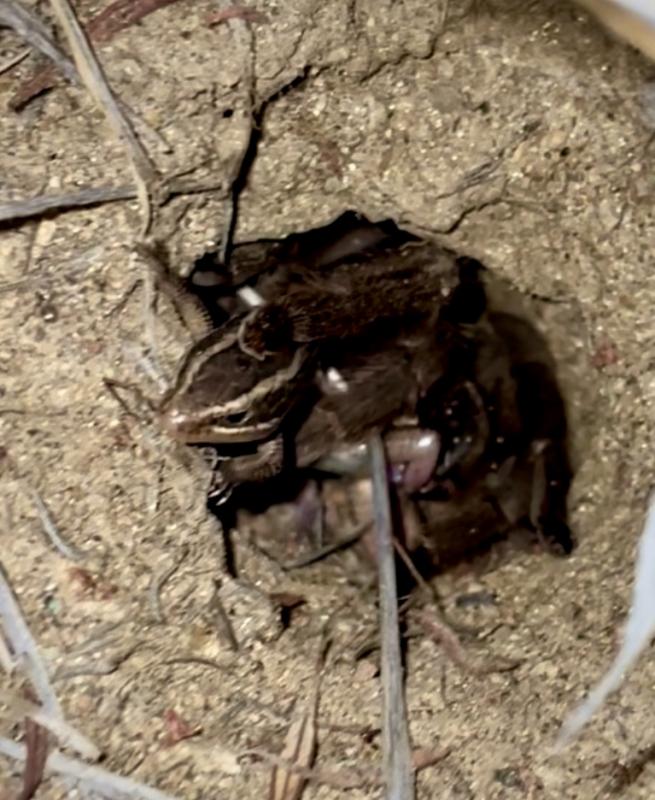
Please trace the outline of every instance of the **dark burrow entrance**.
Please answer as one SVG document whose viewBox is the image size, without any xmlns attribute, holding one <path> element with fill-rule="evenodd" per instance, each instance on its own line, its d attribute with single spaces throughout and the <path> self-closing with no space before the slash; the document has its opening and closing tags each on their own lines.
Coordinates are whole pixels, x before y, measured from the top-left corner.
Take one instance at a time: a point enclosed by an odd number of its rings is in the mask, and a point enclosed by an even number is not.
<svg viewBox="0 0 655 800">
<path fill-rule="evenodd" d="M 391 220 L 375 223 L 348 211 L 329 225 L 282 239 L 242 243 L 234 248 L 228 268 L 218 266 L 213 253 L 198 260 L 187 284 L 211 319 L 212 332 L 191 350 L 162 413 L 179 438 L 208 447 L 216 464 L 215 485 L 208 502 L 227 531 L 238 529 L 242 514 L 267 515 L 270 531 L 257 545 L 288 568 L 299 567 L 353 546 L 368 560 L 374 558 L 369 534 L 371 518 L 366 441 L 378 433 L 386 445 L 398 540 L 422 572 L 429 572 L 468 557 L 509 534 L 539 541 L 554 554 L 569 554 L 575 543 L 567 522 L 567 497 L 571 479 L 566 411 L 549 345 L 531 318 L 529 303 L 499 281 L 477 260 L 455 254 L 398 228 Z"/>
</svg>

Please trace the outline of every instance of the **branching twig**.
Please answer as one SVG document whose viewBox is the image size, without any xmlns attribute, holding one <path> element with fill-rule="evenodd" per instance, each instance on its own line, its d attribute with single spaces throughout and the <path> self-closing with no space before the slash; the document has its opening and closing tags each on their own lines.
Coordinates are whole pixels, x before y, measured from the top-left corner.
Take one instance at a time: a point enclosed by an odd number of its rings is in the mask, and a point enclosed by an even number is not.
<svg viewBox="0 0 655 800">
<path fill-rule="evenodd" d="M 74 64 L 59 48 L 46 25 L 30 10 L 26 9 L 15 0 L 0 0 L 0 24 L 11 27 L 16 33 L 33 47 L 51 59 L 68 80 L 75 84 L 79 83 L 78 74 Z"/>
<path fill-rule="evenodd" d="M 128 778 L 116 775 L 99 767 L 85 764 L 79 761 L 68 757 L 57 751 L 53 751 L 46 761 L 46 772 L 55 772 L 80 781 L 88 791 L 93 791 L 106 798 L 131 798 L 135 800 L 177 800 L 172 796 Z M 0 753 L 16 760 L 24 761 L 26 757 L 25 747 L 0 736 Z"/>
<path fill-rule="evenodd" d="M 381 645 L 382 654 L 381 665 L 383 692 L 383 767 L 387 800 L 411 800 L 414 796 L 414 782 L 404 690 L 400 640 L 392 523 L 385 456 L 382 442 L 379 436 L 373 436 L 368 444 L 371 460 L 379 582 Z"/>
<path fill-rule="evenodd" d="M 97 762 L 101 754 L 99 749 L 83 734 L 61 717 L 50 714 L 36 704 L 13 695 L 9 692 L 0 689 L 0 700 L 8 709 L 8 714 L 13 721 L 26 717 L 53 733 L 57 738 L 61 746 L 69 747 L 83 757 Z M 5 714 L 0 712 L 3 717 Z"/>
</svg>

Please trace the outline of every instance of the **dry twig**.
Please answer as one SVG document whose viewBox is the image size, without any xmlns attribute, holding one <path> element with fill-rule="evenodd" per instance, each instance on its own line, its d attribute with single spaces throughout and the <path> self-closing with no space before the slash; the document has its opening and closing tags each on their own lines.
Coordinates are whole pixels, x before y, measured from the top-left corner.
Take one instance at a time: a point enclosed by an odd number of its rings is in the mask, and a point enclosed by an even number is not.
<svg viewBox="0 0 655 800">
<path fill-rule="evenodd" d="M 40 493 L 35 488 L 31 487 L 23 480 L 21 480 L 25 490 L 30 495 L 35 506 L 44 531 L 49 540 L 60 554 L 67 559 L 74 561 L 80 561 L 85 558 L 85 554 L 76 548 L 70 545 L 63 539 L 55 522 L 47 506 Z"/>
<path fill-rule="evenodd" d="M 14 56 L 9 58 L 4 62 L 0 66 L 0 75 L 10 71 L 28 57 L 31 51 L 28 47 Z"/>
<path fill-rule="evenodd" d="M 574 740 L 591 718 L 602 706 L 610 694 L 619 688 L 627 673 L 632 668 L 639 657 L 651 645 L 655 629 L 655 492 L 651 492 L 644 526 L 637 550 L 631 604 L 627 620 L 624 627 L 622 643 L 610 667 L 601 679 L 592 689 L 584 701 L 568 715 L 562 726 L 555 744 L 555 751 L 560 751 Z"/>
<path fill-rule="evenodd" d="M 55 716 L 63 717 L 62 711 L 50 682 L 47 669 L 41 657 L 35 641 L 26 623 L 2 565 L 0 563 L 0 620 L 7 643 L 13 654 L 14 660 L 23 666 L 29 677 L 39 700 L 46 711 Z"/>
<path fill-rule="evenodd" d="M 116 0 L 103 9 L 86 24 L 85 29 L 91 41 L 97 44 L 102 44 L 111 40 L 118 32 L 141 19 L 156 10 L 178 1 L 176 0 Z M 10 103 L 10 107 L 15 110 L 19 110 L 38 94 L 54 86 L 57 82 L 56 72 L 50 65 L 39 70 L 18 89 Z"/>
<path fill-rule="evenodd" d="M 382 442 L 379 436 L 373 436 L 369 443 L 372 475 L 379 583 L 381 646 L 381 668 L 383 692 L 383 768 L 387 800 L 411 800 L 414 796 L 414 772 L 412 766 L 407 714 L 404 694 L 402 661 L 401 654 L 392 523 L 385 456 Z"/>
<path fill-rule="evenodd" d="M 95 761 L 99 759 L 101 754 L 98 748 L 84 735 L 60 716 L 54 715 L 32 702 L 20 698 L 7 691 L 0 689 L 0 702 L 7 707 L 7 714 L 0 712 L 0 716 L 7 716 L 14 721 L 18 721 L 23 717 L 28 719 L 54 734 L 61 746 L 68 747 L 83 757 Z"/>
<path fill-rule="evenodd" d="M 42 496 L 20 473 L 17 466 L 10 455 L 6 452 L 5 460 L 26 497 L 34 504 L 45 534 L 57 551 L 64 557 L 73 561 L 79 561 L 85 559 L 85 554 L 67 543 L 63 538 Z"/>
<path fill-rule="evenodd" d="M 73 192 L 65 192 L 60 194 L 39 196 L 29 199 L 0 203 L 0 223 L 17 221 L 40 216 L 50 213 L 86 207 L 111 202 L 135 199 L 138 195 L 138 187 L 129 184 L 116 187 L 92 187 Z M 172 178 L 168 188 L 170 196 L 201 193 L 224 190 L 225 181 L 213 179 L 206 182 Z"/>
<path fill-rule="evenodd" d="M 15 0 L 0 0 L 0 24 L 10 27 L 22 38 L 33 47 L 51 59 L 68 80 L 74 83 L 78 83 L 78 75 L 74 64 L 62 51 L 55 41 L 46 25 L 30 10 L 24 7 Z"/>
<path fill-rule="evenodd" d="M 153 222 L 152 201 L 159 202 L 162 186 L 161 179 L 153 163 L 137 136 L 130 122 L 120 107 L 108 83 L 103 70 L 69 0 L 50 0 L 59 22 L 65 33 L 81 78 L 88 91 L 105 114 L 116 135 L 126 146 L 134 172 L 142 214 L 142 236 L 147 233 Z"/>
<path fill-rule="evenodd" d="M 426 611 L 421 611 L 418 615 L 418 620 L 425 633 L 435 642 L 442 645 L 448 657 L 465 672 L 479 676 L 512 671 L 521 665 L 521 661 L 517 659 L 497 658 L 481 664 L 472 662 L 470 656 L 465 651 L 456 633 L 445 623 L 433 617 Z"/>
<path fill-rule="evenodd" d="M 156 621 L 161 624 L 165 621 L 161 607 L 160 594 L 162 589 L 165 584 L 175 573 L 179 569 L 189 552 L 189 547 L 185 544 L 181 549 L 178 557 L 173 564 L 161 572 L 153 574 L 149 592 L 150 604 L 152 608 Z"/>
<path fill-rule="evenodd" d="M 371 526 L 371 521 L 364 521 L 351 533 L 342 538 L 297 559 L 279 564 L 284 571 L 291 571 L 305 567 L 318 562 L 337 552 L 339 552 L 352 546 L 361 540 L 361 539 Z"/>
<path fill-rule="evenodd" d="M 302 766 L 261 748 L 249 748 L 238 753 L 238 758 L 253 757 L 260 759 L 264 762 L 264 768 L 268 769 L 270 766 L 299 777 L 304 782 L 308 782 L 330 786 L 337 789 L 344 790 L 359 788 L 363 789 L 373 786 L 377 786 L 381 784 L 379 772 L 375 771 L 369 773 L 348 769 L 330 769 L 314 767 L 310 768 Z M 252 766 L 259 766 L 253 763 Z"/>
<path fill-rule="evenodd" d="M 237 219 L 237 208 L 238 198 L 242 190 L 257 149 L 265 103 L 257 103 L 255 98 L 256 66 L 256 41 L 247 17 L 226 17 L 227 23 L 239 41 L 245 54 L 242 81 L 245 86 L 246 117 L 248 122 L 248 133 L 240 154 L 233 163 L 228 180 L 231 187 L 230 194 L 225 203 L 223 232 L 221 237 L 219 257 L 221 263 L 227 263 Z"/>
<path fill-rule="evenodd" d="M 87 765 L 80 761 L 68 757 L 57 751 L 53 751 L 49 756 L 45 766 L 46 772 L 52 772 L 61 774 L 80 782 L 87 791 L 93 791 L 106 798 L 129 798 L 135 800 L 177 800 L 172 796 L 128 778 L 117 775 L 94 765 Z M 26 747 L 0 736 L 0 753 L 11 758 L 22 761 L 26 758 Z"/>
</svg>

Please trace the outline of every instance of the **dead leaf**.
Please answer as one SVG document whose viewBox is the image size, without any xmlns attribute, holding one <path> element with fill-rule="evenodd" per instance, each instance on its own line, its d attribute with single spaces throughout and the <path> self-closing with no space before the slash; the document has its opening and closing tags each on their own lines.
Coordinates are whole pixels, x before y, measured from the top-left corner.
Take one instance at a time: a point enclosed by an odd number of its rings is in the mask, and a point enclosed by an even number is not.
<svg viewBox="0 0 655 800">
<path fill-rule="evenodd" d="M 414 770 L 418 772 L 437 763 L 447 756 L 451 752 L 451 748 L 447 747 L 438 749 L 419 747 L 412 750 L 412 765 Z"/>
<path fill-rule="evenodd" d="M 317 718 L 320 683 L 326 654 L 329 647 L 329 641 L 325 631 L 321 643 L 316 668 L 316 675 L 310 700 L 301 716 L 292 722 L 285 740 L 285 745 L 280 757 L 282 761 L 293 765 L 302 770 L 309 770 L 313 766 L 317 745 Z M 274 766 L 272 775 L 268 800 L 300 800 L 307 781 L 307 776 L 281 766 Z"/>
<path fill-rule="evenodd" d="M 308 769 L 312 766 L 316 751 L 316 703 L 291 724 L 285 741 L 285 745 L 281 755 L 282 759 L 299 767 Z M 306 778 L 302 775 L 280 767 L 275 767 L 273 770 L 269 796 L 271 800 L 299 800 L 306 784 Z"/>
</svg>

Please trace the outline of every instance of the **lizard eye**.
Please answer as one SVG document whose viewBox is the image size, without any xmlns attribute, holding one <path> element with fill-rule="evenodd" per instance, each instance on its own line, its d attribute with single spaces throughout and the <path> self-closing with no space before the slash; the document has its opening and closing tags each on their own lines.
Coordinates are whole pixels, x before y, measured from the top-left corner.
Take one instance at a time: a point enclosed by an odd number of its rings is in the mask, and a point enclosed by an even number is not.
<svg viewBox="0 0 655 800">
<path fill-rule="evenodd" d="M 225 419 L 227 423 L 236 425 L 241 423 L 247 419 L 248 413 L 247 411 L 242 411 L 238 412 L 235 412 L 227 415 Z"/>
</svg>

